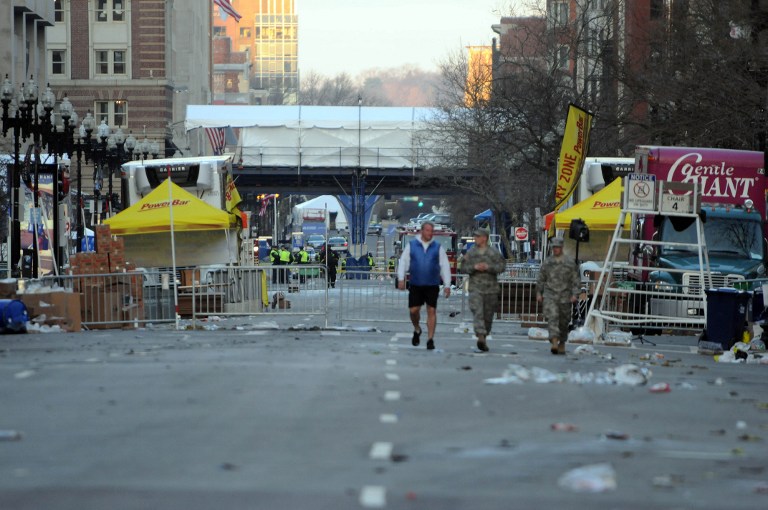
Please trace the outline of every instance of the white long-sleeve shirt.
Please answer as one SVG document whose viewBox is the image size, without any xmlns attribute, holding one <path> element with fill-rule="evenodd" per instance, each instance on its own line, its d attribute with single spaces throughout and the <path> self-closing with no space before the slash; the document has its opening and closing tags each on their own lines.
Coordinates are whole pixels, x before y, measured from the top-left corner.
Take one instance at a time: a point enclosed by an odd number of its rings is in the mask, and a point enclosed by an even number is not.
<svg viewBox="0 0 768 510">
<path fill-rule="evenodd" d="M 439 262 L 441 279 L 444 285 L 450 287 L 451 283 L 451 273 L 449 261 L 445 250 L 442 245 L 439 245 Z M 404 281 L 407 273 L 410 267 L 410 250 L 411 244 L 409 241 L 404 247 L 398 264 L 397 275 L 398 280 Z M 415 238 L 422 246 L 425 252 L 426 252 L 430 245 L 435 242 L 434 238 L 429 242 L 424 242 L 420 235 Z"/>
</svg>

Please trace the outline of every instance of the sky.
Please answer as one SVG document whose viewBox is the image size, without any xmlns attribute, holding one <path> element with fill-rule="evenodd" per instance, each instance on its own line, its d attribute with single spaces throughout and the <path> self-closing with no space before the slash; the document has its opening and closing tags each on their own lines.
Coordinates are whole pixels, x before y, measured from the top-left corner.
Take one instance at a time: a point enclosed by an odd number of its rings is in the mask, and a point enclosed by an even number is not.
<svg viewBox="0 0 768 510">
<path fill-rule="evenodd" d="M 468 45 L 490 45 L 495 35 L 490 26 L 499 23 L 501 16 L 510 14 L 510 5 L 519 0 L 296 0 L 295 8 L 299 21 L 299 67 L 302 74 L 313 71 L 326 76 L 333 76 L 345 72 L 354 77 L 366 69 L 400 67 L 410 64 L 427 71 L 437 71 L 438 63 Z"/>
</svg>

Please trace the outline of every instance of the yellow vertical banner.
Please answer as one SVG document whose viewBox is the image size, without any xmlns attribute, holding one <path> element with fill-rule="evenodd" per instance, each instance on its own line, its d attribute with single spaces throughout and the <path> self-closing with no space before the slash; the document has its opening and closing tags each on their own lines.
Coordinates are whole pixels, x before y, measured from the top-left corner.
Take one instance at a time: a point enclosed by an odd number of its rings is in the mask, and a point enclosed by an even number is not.
<svg viewBox="0 0 768 510">
<path fill-rule="evenodd" d="M 593 114 L 571 104 L 569 108 L 558 163 L 557 178 L 555 192 L 555 211 L 559 210 L 567 201 L 573 193 L 579 181 L 589 145 L 589 137 Z"/>
</svg>

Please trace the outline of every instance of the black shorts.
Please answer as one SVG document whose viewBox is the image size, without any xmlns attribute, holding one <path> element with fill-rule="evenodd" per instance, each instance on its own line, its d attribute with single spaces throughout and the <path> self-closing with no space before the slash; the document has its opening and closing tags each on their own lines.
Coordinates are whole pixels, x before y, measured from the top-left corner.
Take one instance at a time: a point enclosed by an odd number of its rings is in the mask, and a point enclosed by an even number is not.
<svg viewBox="0 0 768 510">
<path fill-rule="evenodd" d="M 416 307 L 420 307 L 425 304 L 436 309 L 439 292 L 439 286 L 420 286 L 410 285 L 408 304 L 409 308 Z"/>
</svg>

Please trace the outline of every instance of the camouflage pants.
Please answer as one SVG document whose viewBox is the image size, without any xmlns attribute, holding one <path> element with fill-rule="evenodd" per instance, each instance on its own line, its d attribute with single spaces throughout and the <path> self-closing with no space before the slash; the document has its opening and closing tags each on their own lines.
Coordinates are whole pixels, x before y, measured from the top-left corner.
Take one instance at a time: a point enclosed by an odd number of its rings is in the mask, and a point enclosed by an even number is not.
<svg viewBox="0 0 768 510">
<path fill-rule="evenodd" d="M 494 315 L 498 310 L 499 298 L 498 293 L 482 293 L 472 292 L 469 296 L 469 308 L 473 315 L 473 327 L 476 335 L 486 335 L 490 334 Z"/>
<path fill-rule="evenodd" d="M 566 340 L 568 333 L 568 326 L 571 320 L 572 308 L 570 301 L 560 302 L 545 298 L 543 304 L 543 312 L 547 321 L 550 338 L 556 338 L 560 340 Z"/>
</svg>

